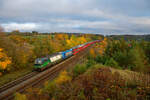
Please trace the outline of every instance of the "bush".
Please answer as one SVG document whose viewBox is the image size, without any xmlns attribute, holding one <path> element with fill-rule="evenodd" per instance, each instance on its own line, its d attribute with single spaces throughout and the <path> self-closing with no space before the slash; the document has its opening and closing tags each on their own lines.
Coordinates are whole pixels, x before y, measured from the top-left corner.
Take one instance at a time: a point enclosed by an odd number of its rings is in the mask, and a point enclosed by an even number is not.
<svg viewBox="0 0 150 100">
<path fill-rule="evenodd" d="M 87 68 L 85 65 L 76 65 L 73 70 L 73 77 L 76 77 L 81 74 L 85 72 Z"/>
<path fill-rule="evenodd" d="M 132 64 L 133 66 L 132 70 L 143 72 L 146 70 L 146 66 L 145 66 L 144 62 L 146 59 L 145 55 L 142 49 L 137 47 L 137 48 L 131 50 L 130 53 L 132 57 L 133 61 L 132 59 Z"/>
<path fill-rule="evenodd" d="M 105 63 L 105 65 L 110 66 L 116 68 L 120 68 L 117 62 L 112 58 L 108 59 Z"/>
<path fill-rule="evenodd" d="M 123 52 L 117 52 L 113 55 L 113 59 L 118 63 L 118 65 L 124 68 L 127 68 L 132 62 L 132 56 L 131 56 L 125 51 Z"/>
<path fill-rule="evenodd" d="M 103 64 L 105 64 L 105 63 L 109 58 L 110 60 L 110 57 L 106 55 L 100 56 L 102 55 L 98 55 L 95 59 L 96 62 Z"/>
<path fill-rule="evenodd" d="M 97 63 L 92 59 L 91 59 L 89 60 L 88 61 L 86 65 L 87 68 L 91 67 Z"/>
<path fill-rule="evenodd" d="M 44 92 L 50 93 L 49 94 L 50 96 L 54 95 L 54 91 L 56 91 L 56 87 L 57 89 L 55 82 L 51 81 L 53 82 L 49 82 L 49 83 L 44 85 Z"/>
</svg>

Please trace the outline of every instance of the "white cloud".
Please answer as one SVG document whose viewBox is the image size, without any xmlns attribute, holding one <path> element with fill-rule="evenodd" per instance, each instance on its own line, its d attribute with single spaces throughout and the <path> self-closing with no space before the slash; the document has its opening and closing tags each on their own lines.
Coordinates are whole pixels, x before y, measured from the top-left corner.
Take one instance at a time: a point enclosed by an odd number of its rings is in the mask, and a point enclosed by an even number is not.
<svg viewBox="0 0 150 100">
<path fill-rule="evenodd" d="M 11 31 L 15 30 L 28 31 L 38 29 L 39 25 L 38 25 L 34 23 L 26 23 L 22 24 L 16 23 L 10 23 L 8 24 L 4 24 L 0 25 L 4 28 L 5 31 Z"/>
<path fill-rule="evenodd" d="M 138 17 L 140 18 L 136 17 L 134 18 L 130 18 L 130 22 L 131 22 L 138 25 L 142 25 L 150 27 L 150 17 Z"/>
</svg>

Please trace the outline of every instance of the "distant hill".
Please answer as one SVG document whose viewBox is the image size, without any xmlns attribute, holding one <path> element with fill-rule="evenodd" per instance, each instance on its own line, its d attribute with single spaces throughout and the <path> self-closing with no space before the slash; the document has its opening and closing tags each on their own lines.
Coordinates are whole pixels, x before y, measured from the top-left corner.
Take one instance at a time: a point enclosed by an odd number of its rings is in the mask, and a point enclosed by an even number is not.
<svg viewBox="0 0 150 100">
<path fill-rule="evenodd" d="M 117 40 L 123 39 L 128 41 L 129 40 L 135 40 L 140 41 L 141 40 L 150 41 L 150 35 L 108 35 L 110 36 L 106 36 L 106 37 Z"/>
</svg>

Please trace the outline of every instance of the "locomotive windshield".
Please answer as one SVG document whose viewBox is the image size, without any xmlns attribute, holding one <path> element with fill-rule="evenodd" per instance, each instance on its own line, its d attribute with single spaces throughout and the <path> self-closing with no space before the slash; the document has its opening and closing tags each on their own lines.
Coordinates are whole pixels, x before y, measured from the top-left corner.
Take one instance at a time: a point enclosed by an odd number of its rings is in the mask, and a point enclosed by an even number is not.
<svg viewBox="0 0 150 100">
<path fill-rule="evenodd" d="M 46 61 L 48 60 L 47 56 L 46 58 L 39 58 L 35 60 L 35 64 L 42 64 Z"/>
</svg>

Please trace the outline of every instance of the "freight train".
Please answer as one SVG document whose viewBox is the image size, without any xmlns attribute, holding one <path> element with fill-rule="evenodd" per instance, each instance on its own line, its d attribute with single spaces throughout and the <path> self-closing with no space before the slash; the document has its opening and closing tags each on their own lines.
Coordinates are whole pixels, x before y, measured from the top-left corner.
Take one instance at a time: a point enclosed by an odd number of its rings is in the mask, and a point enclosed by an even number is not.
<svg viewBox="0 0 150 100">
<path fill-rule="evenodd" d="M 91 45 L 95 43 L 100 42 L 100 40 L 96 40 L 94 41 L 88 42 L 74 47 L 68 50 L 52 54 L 53 55 L 47 55 L 46 57 L 38 58 L 35 60 L 34 66 L 34 70 L 38 71 L 42 71 L 52 66 L 53 65 L 54 65 L 74 55 L 75 55 Z"/>
</svg>

